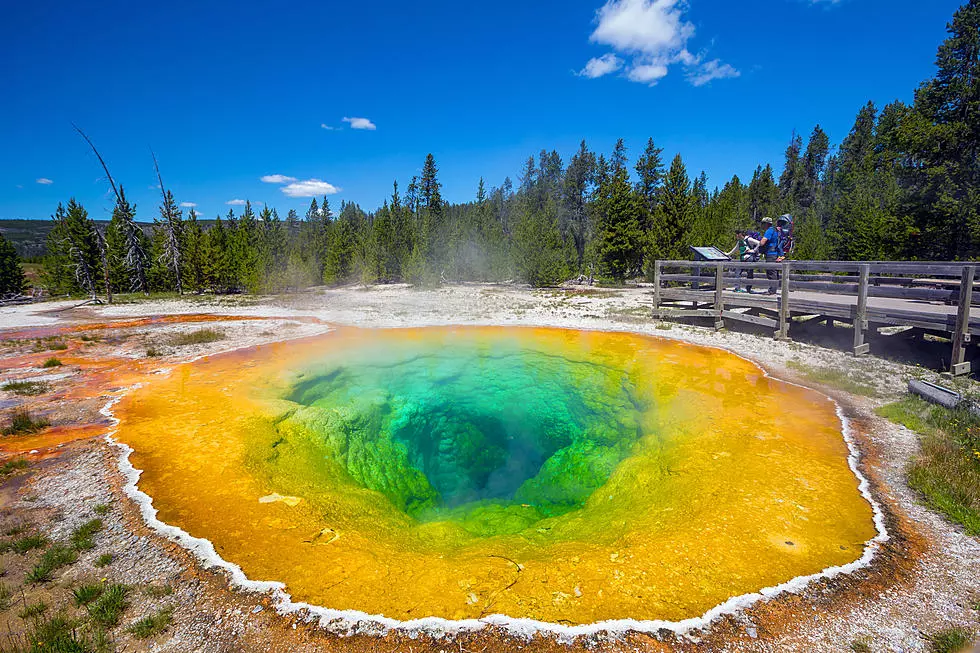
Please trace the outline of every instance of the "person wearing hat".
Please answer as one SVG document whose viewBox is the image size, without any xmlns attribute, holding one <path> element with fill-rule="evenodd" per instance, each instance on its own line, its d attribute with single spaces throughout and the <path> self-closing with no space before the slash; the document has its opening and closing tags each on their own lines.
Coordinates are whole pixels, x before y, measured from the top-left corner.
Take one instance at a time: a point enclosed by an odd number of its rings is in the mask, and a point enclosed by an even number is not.
<svg viewBox="0 0 980 653">
<path fill-rule="evenodd" d="M 763 235 L 760 240 L 759 251 L 764 257 L 766 263 L 777 263 L 782 255 L 780 244 L 779 232 L 774 225 L 771 217 L 763 217 L 760 221 L 760 226 L 763 231 Z M 766 269 L 766 275 L 768 280 L 773 281 L 779 281 L 779 272 L 775 269 Z M 768 294 L 776 294 L 776 288 L 774 284 L 771 284 L 768 290 Z"/>
</svg>

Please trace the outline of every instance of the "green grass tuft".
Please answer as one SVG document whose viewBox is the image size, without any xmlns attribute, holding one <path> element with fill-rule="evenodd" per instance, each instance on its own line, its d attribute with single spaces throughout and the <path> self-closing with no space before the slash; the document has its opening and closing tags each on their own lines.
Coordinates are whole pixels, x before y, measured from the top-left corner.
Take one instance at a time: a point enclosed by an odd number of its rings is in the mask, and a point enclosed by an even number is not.
<svg viewBox="0 0 980 653">
<path fill-rule="evenodd" d="M 920 434 L 921 450 L 907 470 L 908 484 L 924 497 L 926 504 L 951 520 L 964 526 L 969 535 L 980 536 L 980 419 L 963 410 L 949 410 L 929 403 L 917 397 L 911 396 L 880 408 L 877 413 Z"/>
<path fill-rule="evenodd" d="M 97 518 L 89 521 L 76 529 L 71 535 L 69 539 L 72 547 L 77 551 L 89 550 L 95 547 L 93 536 L 103 528 L 103 522 Z"/>
<path fill-rule="evenodd" d="M 54 544 L 44 552 L 37 564 L 30 570 L 25 578 L 25 582 L 36 583 L 42 583 L 50 581 L 54 572 L 61 568 L 73 563 L 78 559 L 78 553 L 74 548 L 59 544 Z"/>
<path fill-rule="evenodd" d="M 10 422 L 2 431 L 3 435 L 16 435 L 37 433 L 50 425 L 49 421 L 43 418 L 35 418 L 27 409 L 18 409 L 12 414 Z"/>
<path fill-rule="evenodd" d="M 40 617 L 47 611 L 48 607 L 42 600 L 35 603 L 27 604 L 18 614 L 19 618 L 26 619 Z"/>
<path fill-rule="evenodd" d="M 29 465 L 28 461 L 21 459 L 13 459 L 0 464 L 0 479 L 16 471 L 27 468 Z M 6 533 L 9 535 L 12 533 Z"/>
<path fill-rule="evenodd" d="M 96 624 L 109 628 L 116 626 L 128 604 L 126 600 L 129 590 L 129 586 L 118 584 L 109 584 L 105 588 L 101 596 L 88 606 L 89 615 Z"/>
<path fill-rule="evenodd" d="M 168 606 L 160 609 L 154 613 L 146 616 L 140 619 L 130 626 L 127 630 L 131 633 L 138 639 L 146 639 L 160 634 L 164 632 L 170 624 L 172 620 L 174 609 Z"/>
<path fill-rule="evenodd" d="M 62 361 L 55 357 L 51 357 L 45 361 L 42 365 L 43 368 L 53 368 L 63 366 Z"/>
<path fill-rule="evenodd" d="M 103 593 L 105 586 L 101 583 L 87 583 L 76 588 L 73 592 L 73 600 L 75 605 L 79 607 L 86 606 L 99 598 Z"/>
<path fill-rule="evenodd" d="M 149 347 L 146 351 L 146 356 L 151 358 L 156 357 L 160 357 L 164 355 L 162 351 L 154 347 Z"/>
<path fill-rule="evenodd" d="M 10 607 L 13 594 L 12 590 L 4 583 L 0 582 L 0 611 L 5 611 Z"/>
<path fill-rule="evenodd" d="M 95 506 L 93 510 L 97 515 L 104 516 L 110 512 L 111 508 L 109 504 L 102 503 Z"/>
<path fill-rule="evenodd" d="M 32 550 L 42 548 L 48 544 L 48 540 L 44 535 L 38 534 L 31 534 L 14 540 L 10 545 L 10 550 L 22 555 Z"/>
<path fill-rule="evenodd" d="M 98 568 L 102 568 L 108 566 L 113 562 L 114 558 L 112 554 L 107 553 L 101 555 L 94 561 L 94 565 Z"/>
<path fill-rule="evenodd" d="M 212 328 L 204 328 L 198 330 L 177 334 L 171 338 L 171 344 L 175 346 L 183 346 L 190 345 L 207 344 L 219 341 L 225 339 L 226 335 L 223 331 Z"/>
<path fill-rule="evenodd" d="M 971 631 L 965 628 L 959 627 L 953 627 L 925 636 L 929 644 L 929 650 L 933 653 L 957 653 L 965 649 L 973 640 L 973 635 Z"/>
<path fill-rule="evenodd" d="M 13 381 L 4 384 L 0 389 L 21 396 L 35 396 L 43 394 L 49 391 L 51 387 L 49 383 L 38 381 Z"/>
</svg>

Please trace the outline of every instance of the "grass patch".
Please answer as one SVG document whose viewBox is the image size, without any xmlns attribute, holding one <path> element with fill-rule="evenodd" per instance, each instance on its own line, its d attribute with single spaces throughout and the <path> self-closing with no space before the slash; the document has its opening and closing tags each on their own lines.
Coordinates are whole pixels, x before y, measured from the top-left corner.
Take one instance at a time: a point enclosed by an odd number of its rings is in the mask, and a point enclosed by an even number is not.
<svg viewBox="0 0 980 653">
<path fill-rule="evenodd" d="M 146 357 L 154 358 L 155 357 L 160 357 L 164 355 L 162 351 L 154 347 L 149 347 L 146 351 Z"/>
<path fill-rule="evenodd" d="M 0 611 L 5 611 L 10 607 L 13 594 L 12 590 L 4 583 L 0 583 Z"/>
<path fill-rule="evenodd" d="M 803 375 L 807 380 L 841 390 L 856 395 L 870 397 L 875 397 L 879 394 L 872 384 L 872 380 L 869 376 L 853 371 L 849 371 L 836 368 L 828 368 L 811 366 L 797 361 L 788 361 L 787 367 Z"/>
<path fill-rule="evenodd" d="M 107 566 L 113 562 L 114 558 L 112 554 L 107 553 L 101 555 L 94 561 L 94 565 L 98 568 L 102 568 Z"/>
<path fill-rule="evenodd" d="M 950 410 L 929 403 L 915 396 L 909 396 L 899 401 L 879 408 L 877 413 L 920 434 L 921 450 L 907 470 L 908 484 L 923 496 L 927 505 L 952 521 L 962 525 L 970 535 L 980 536 L 980 419 L 964 410 Z"/>
<path fill-rule="evenodd" d="M 859 639 L 851 642 L 849 648 L 856 653 L 872 653 L 872 649 L 869 643 L 864 639 Z"/>
<path fill-rule="evenodd" d="M 41 381 L 13 381 L 4 384 L 0 389 L 21 396 L 35 396 L 43 394 L 49 391 L 51 387 L 49 383 Z"/>
<path fill-rule="evenodd" d="M 63 366 L 62 361 L 55 357 L 51 357 L 42 363 L 42 368 L 53 368 Z"/>
<path fill-rule="evenodd" d="M 25 605 L 25 607 L 17 614 L 20 618 L 25 619 L 36 618 L 41 616 L 48 610 L 48 606 L 42 601 L 38 601 L 38 602 Z"/>
<path fill-rule="evenodd" d="M 972 632 L 966 628 L 958 627 L 954 627 L 925 636 L 929 644 L 929 650 L 933 653 L 956 653 L 962 650 L 972 642 L 973 636 Z"/>
<path fill-rule="evenodd" d="M 25 459 L 13 459 L 0 464 L 0 479 L 19 470 L 27 468 L 29 464 Z M 7 533 L 8 535 L 17 533 Z"/>
<path fill-rule="evenodd" d="M 37 433 L 50 425 L 49 421 L 43 418 L 35 418 L 27 409 L 18 409 L 12 415 L 9 424 L 3 428 L 2 435 L 16 435 Z"/>
<path fill-rule="evenodd" d="M 203 328 L 197 330 L 174 335 L 170 341 L 173 346 L 183 346 L 205 344 L 216 342 L 225 339 L 226 335 L 223 331 L 212 328 Z"/>
<path fill-rule="evenodd" d="M 30 570 L 25 578 L 25 582 L 36 583 L 42 583 L 50 581 L 54 572 L 61 568 L 73 563 L 78 559 L 78 552 L 74 548 L 60 544 L 54 544 L 44 552 L 37 564 Z"/>
<path fill-rule="evenodd" d="M 9 650 L 13 653 L 86 653 L 112 650 L 98 644 L 98 632 L 95 640 L 90 639 L 78 630 L 78 624 L 74 621 L 63 616 L 59 615 L 48 619 L 35 618 L 33 623 L 22 636 L 9 634 L 11 648 L 0 648 L 5 653 Z"/>
<path fill-rule="evenodd" d="M 174 608 L 169 606 L 160 609 L 154 613 L 146 616 L 133 623 L 127 630 L 131 633 L 138 639 L 146 639 L 163 633 L 171 623 L 173 616 Z"/>
<path fill-rule="evenodd" d="M 89 550 L 95 547 L 93 536 L 103 528 L 103 522 L 97 518 L 89 521 L 76 529 L 71 535 L 69 540 L 72 547 L 75 551 Z"/>
<path fill-rule="evenodd" d="M 93 510 L 97 515 L 104 516 L 110 512 L 111 508 L 109 504 L 102 503 L 96 505 Z"/>
<path fill-rule="evenodd" d="M 117 625 L 122 614 L 128 605 L 127 596 L 130 590 L 128 586 L 120 584 L 109 584 L 104 589 L 100 597 L 88 606 L 89 615 L 94 622 L 103 627 L 110 628 Z"/>
<path fill-rule="evenodd" d="M 87 583 L 73 590 L 73 601 L 76 606 L 80 607 L 89 605 L 101 596 L 105 587 L 102 583 Z"/>
<path fill-rule="evenodd" d="M 14 540 L 10 545 L 10 549 L 16 553 L 23 555 L 32 550 L 42 548 L 48 544 L 47 538 L 40 534 L 31 534 Z"/>
</svg>

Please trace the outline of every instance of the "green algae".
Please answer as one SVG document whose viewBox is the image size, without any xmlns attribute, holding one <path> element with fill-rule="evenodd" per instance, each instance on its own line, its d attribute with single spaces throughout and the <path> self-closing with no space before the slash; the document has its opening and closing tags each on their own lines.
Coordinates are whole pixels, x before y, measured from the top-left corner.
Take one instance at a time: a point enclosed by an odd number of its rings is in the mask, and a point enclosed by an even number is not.
<svg viewBox="0 0 980 653">
<path fill-rule="evenodd" d="M 646 434 L 642 427 L 645 406 L 638 399 L 632 372 L 588 360 L 574 360 L 549 352 L 499 343 L 493 349 L 477 341 L 458 339 L 436 345 L 421 343 L 378 350 L 346 352 L 310 366 L 284 394 L 289 409 L 265 429 L 266 437 L 255 439 L 257 465 L 275 481 L 278 492 L 316 497 L 349 496 L 365 490 L 378 494 L 409 519 L 419 523 L 451 522 L 473 536 L 487 536 L 522 532 L 542 520 L 581 508 L 624 459 L 636 452 Z"/>
</svg>

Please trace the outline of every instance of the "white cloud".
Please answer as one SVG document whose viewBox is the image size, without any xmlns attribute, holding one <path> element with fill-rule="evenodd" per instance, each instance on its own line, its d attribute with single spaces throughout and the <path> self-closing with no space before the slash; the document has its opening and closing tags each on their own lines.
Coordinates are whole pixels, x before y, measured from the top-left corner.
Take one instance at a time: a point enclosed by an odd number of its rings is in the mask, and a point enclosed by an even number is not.
<svg viewBox="0 0 980 653">
<path fill-rule="evenodd" d="M 652 57 L 662 57 L 682 49 L 694 34 L 694 25 L 683 19 L 684 4 L 679 0 L 609 0 L 597 13 L 598 25 L 589 39 L 593 42 L 608 45 L 621 52 L 640 53 Z"/>
<path fill-rule="evenodd" d="M 717 59 L 702 64 L 702 55 L 692 54 L 688 46 L 695 33 L 695 27 L 685 16 L 688 5 L 686 0 L 608 0 L 596 13 L 596 27 L 590 37 L 591 42 L 611 47 L 615 51 L 590 60 L 579 74 L 586 77 L 598 77 L 620 69 L 625 63 L 617 54 L 629 58 L 625 77 L 631 81 L 654 85 L 668 74 L 671 66 L 678 64 L 684 67 L 688 81 L 695 86 L 701 86 L 715 79 L 736 77 L 740 74 L 734 67 Z"/>
<path fill-rule="evenodd" d="M 332 131 L 336 129 L 335 127 L 328 125 L 325 123 L 321 123 L 320 127 L 323 129 Z"/>
<path fill-rule="evenodd" d="M 226 205 L 235 206 L 242 206 L 246 204 L 246 200 L 240 199 L 233 199 L 226 202 Z"/>
<path fill-rule="evenodd" d="M 297 178 L 284 175 L 280 174 L 274 174 L 270 175 L 261 176 L 260 181 L 265 183 L 284 184 L 297 181 Z"/>
<path fill-rule="evenodd" d="M 188 208 L 196 208 L 197 204 L 193 202 L 181 202 L 179 207 Z"/>
<path fill-rule="evenodd" d="M 306 180 L 293 182 L 281 188 L 282 192 L 289 197 L 296 198 L 302 198 L 313 197 L 321 195 L 330 195 L 338 193 L 340 189 L 331 184 L 314 178 Z"/>
<path fill-rule="evenodd" d="M 16 184 L 16 188 L 21 189 L 23 189 L 23 185 L 21 184 Z"/>
<path fill-rule="evenodd" d="M 627 72 L 627 78 L 631 81 L 653 85 L 668 74 L 669 70 L 667 65 L 662 63 L 649 63 L 647 64 L 635 64 L 631 66 Z"/>
<path fill-rule="evenodd" d="M 594 79 L 619 70 L 623 66 L 623 61 L 613 53 L 608 53 L 602 56 L 590 59 L 582 70 L 578 74 L 582 76 Z"/>
<path fill-rule="evenodd" d="M 343 117 L 343 122 L 349 123 L 352 129 L 361 130 L 370 130 L 372 131 L 377 129 L 375 124 L 367 118 L 359 117 Z"/>
<path fill-rule="evenodd" d="M 702 86 L 716 79 L 733 78 L 738 77 L 742 74 L 729 64 L 722 63 L 719 59 L 716 59 L 706 62 L 698 66 L 687 71 L 687 79 L 693 86 L 698 87 Z"/>
<path fill-rule="evenodd" d="M 35 180 L 37 184 L 45 185 L 49 185 L 53 184 L 53 181 L 48 178 L 42 177 Z"/>
</svg>

